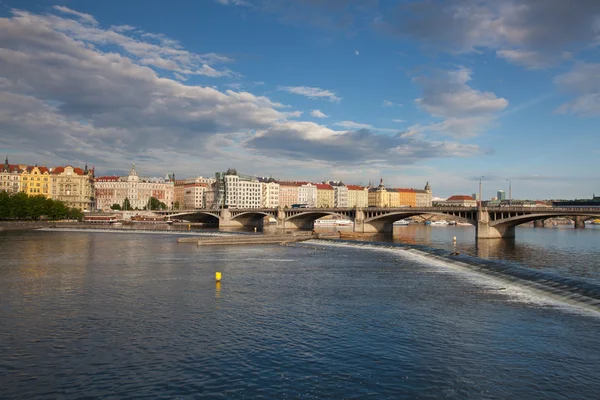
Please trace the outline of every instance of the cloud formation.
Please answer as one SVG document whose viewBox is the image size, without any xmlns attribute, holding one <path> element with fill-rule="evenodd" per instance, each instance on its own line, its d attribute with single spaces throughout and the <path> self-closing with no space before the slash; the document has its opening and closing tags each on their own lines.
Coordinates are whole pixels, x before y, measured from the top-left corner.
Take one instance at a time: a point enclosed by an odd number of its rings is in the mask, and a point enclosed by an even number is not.
<svg viewBox="0 0 600 400">
<path fill-rule="evenodd" d="M 564 91 L 568 93 L 575 94 L 576 98 L 560 106 L 557 111 L 560 113 L 569 113 L 584 116 L 595 116 L 600 115 L 600 63 L 578 63 L 570 72 L 560 75 L 555 78 L 555 83 Z"/>
<path fill-rule="evenodd" d="M 390 16 L 379 24 L 389 31 L 400 35 L 417 39 L 429 47 L 460 53 L 486 49 L 494 51 L 498 50 L 497 55 L 519 65 L 523 65 L 533 68 L 543 67 L 559 60 L 565 52 L 576 52 L 593 43 L 597 43 L 599 36 L 600 1 L 592 0 L 566 1 L 562 0 L 453 0 L 442 2 L 431 0 L 402 2 Z"/>
<path fill-rule="evenodd" d="M 475 136 L 487 127 L 495 117 L 495 114 L 508 106 L 508 101 L 503 98 L 499 98 L 493 93 L 480 91 L 472 88 L 467 84 L 471 79 L 472 71 L 464 66 L 455 70 L 447 71 L 435 71 L 432 75 L 415 77 L 414 81 L 421 85 L 423 92 L 421 97 L 416 99 L 415 103 L 434 117 L 443 118 L 442 122 L 431 125 L 426 129 L 459 138 Z"/>
<path fill-rule="evenodd" d="M 328 118 L 328 115 L 327 115 L 319 110 L 316 109 L 311 111 L 310 115 L 317 118 Z"/>
<path fill-rule="evenodd" d="M 334 92 L 316 87 L 298 86 L 279 86 L 278 89 L 290 93 L 307 97 L 313 99 L 326 99 L 333 102 L 340 102 L 343 98 L 337 97 Z"/>
<path fill-rule="evenodd" d="M 130 26 L 103 28 L 89 15 L 70 11 L 67 17 L 15 11 L 12 17 L 0 19 L 0 147 L 13 149 L 16 154 L 28 154 L 33 162 L 42 157 L 55 163 L 89 163 L 104 171 L 119 171 L 135 160 L 149 173 L 162 174 L 167 170 L 193 174 L 201 167 L 211 172 L 219 168 L 226 168 L 233 159 L 240 168 L 252 168 L 249 173 L 283 172 L 287 166 L 297 172 L 302 166 L 348 164 L 355 166 L 409 164 L 432 157 L 463 157 L 481 153 L 477 146 L 398 135 L 383 135 L 355 126 L 338 131 L 312 122 L 289 120 L 301 117 L 301 111 L 283 112 L 284 106 L 267 98 L 244 91 L 218 90 L 212 87 L 186 84 L 183 78 L 198 71 L 198 62 L 212 63 L 216 72 L 219 63 L 232 61 L 227 57 L 213 53 L 195 55 L 164 35 L 138 31 Z M 292 92 L 333 101 L 339 98 L 332 92 L 318 88 L 295 87 Z M 177 80 L 169 78 L 175 70 L 180 76 Z M 158 67 L 165 62 L 169 68 Z"/>
</svg>

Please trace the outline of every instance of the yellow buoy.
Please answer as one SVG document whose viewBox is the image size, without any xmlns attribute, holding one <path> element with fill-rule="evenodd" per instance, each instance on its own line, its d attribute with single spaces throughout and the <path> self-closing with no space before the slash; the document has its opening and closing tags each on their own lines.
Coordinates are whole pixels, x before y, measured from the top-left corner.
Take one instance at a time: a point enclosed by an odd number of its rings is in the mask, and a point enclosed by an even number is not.
<svg viewBox="0 0 600 400">
<path fill-rule="evenodd" d="M 453 237 L 453 238 L 454 243 L 455 242 L 457 241 L 456 236 Z"/>
<path fill-rule="evenodd" d="M 215 278 L 217 282 L 220 282 L 221 280 L 222 275 L 221 272 L 216 272 L 215 274 Z"/>
</svg>

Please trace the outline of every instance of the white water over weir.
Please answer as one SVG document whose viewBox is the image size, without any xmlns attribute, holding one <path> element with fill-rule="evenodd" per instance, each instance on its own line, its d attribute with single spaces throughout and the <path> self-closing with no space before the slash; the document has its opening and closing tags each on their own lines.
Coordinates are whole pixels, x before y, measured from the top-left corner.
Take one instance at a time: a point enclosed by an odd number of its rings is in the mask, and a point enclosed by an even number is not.
<svg viewBox="0 0 600 400">
<path fill-rule="evenodd" d="M 360 242 L 342 242 L 327 240 L 313 240 L 304 243 L 328 247 L 339 247 L 360 248 L 369 251 L 389 252 L 409 260 L 431 267 L 437 268 L 437 272 L 456 274 L 466 277 L 474 283 L 488 289 L 498 290 L 516 300 L 568 309 L 572 311 L 574 305 L 578 311 L 585 310 L 600 318 L 600 286 L 539 271 L 533 271 L 516 266 L 506 267 L 494 262 L 478 263 L 476 258 L 466 257 L 448 258 L 412 248 L 404 248 Z"/>
</svg>

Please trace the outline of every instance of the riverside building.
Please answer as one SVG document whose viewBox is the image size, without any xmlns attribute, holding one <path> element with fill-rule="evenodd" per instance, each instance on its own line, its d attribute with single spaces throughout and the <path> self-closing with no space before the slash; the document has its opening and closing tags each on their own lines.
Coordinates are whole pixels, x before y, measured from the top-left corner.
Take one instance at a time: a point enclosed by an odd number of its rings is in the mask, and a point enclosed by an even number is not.
<svg viewBox="0 0 600 400">
<path fill-rule="evenodd" d="M 261 208 L 262 190 L 261 182 L 256 177 L 247 175 L 238 174 L 235 169 L 230 169 L 225 172 L 217 172 L 215 182 L 215 203 L 212 208 Z"/>
<path fill-rule="evenodd" d="M 19 192 L 20 188 L 20 171 L 18 165 L 9 164 L 8 156 L 6 157 L 5 162 L 0 171 L 0 191 L 4 191 L 11 194 L 15 194 Z"/>
<path fill-rule="evenodd" d="M 317 208 L 329 208 L 334 206 L 334 202 L 335 198 L 334 194 L 334 190 L 332 186 L 328 184 L 316 184 L 317 192 Z"/>
<path fill-rule="evenodd" d="M 67 207 L 74 208 L 84 211 L 90 211 L 94 210 L 94 169 L 88 169 L 87 163 L 83 169 L 69 165 L 50 168 L 50 176 L 51 184 L 50 193 L 52 199 L 64 202 Z"/>
<path fill-rule="evenodd" d="M 360 207 L 358 208 L 368 207 L 368 188 L 366 187 L 355 185 L 347 185 L 348 193 L 348 207 Z"/>
<path fill-rule="evenodd" d="M 272 177 L 268 178 L 258 178 L 261 183 L 261 207 L 266 208 L 275 208 L 279 207 L 279 202 L 280 184 L 275 181 Z"/>
<path fill-rule="evenodd" d="M 174 197 L 174 182 L 171 180 L 166 180 L 162 178 L 142 178 L 138 175 L 134 164 L 127 177 L 111 176 L 98 177 L 95 181 L 96 207 L 99 210 L 108 211 L 114 203 L 122 206 L 127 198 L 132 209 L 142 209 L 148 205 L 151 196 L 166 204 L 168 208 L 172 208 Z"/>
</svg>

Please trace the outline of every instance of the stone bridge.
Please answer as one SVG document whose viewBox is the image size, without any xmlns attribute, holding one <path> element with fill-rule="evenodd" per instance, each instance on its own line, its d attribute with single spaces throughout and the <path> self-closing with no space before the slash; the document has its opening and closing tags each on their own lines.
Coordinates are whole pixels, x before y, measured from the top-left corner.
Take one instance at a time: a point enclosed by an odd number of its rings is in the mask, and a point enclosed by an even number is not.
<svg viewBox="0 0 600 400">
<path fill-rule="evenodd" d="M 220 227 L 238 227 L 259 226 L 263 224 L 266 216 L 277 220 L 277 227 L 281 229 L 303 229 L 310 230 L 314 228 L 314 221 L 325 216 L 335 216 L 353 220 L 353 232 L 370 233 L 379 233 L 392 232 L 394 221 L 418 215 L 440 215 L 472 224 L 476 227 L 476 238 L 482 239 L 515 237 L 515 226 L 528 222 L 543 220 L 554 217 L 569 217 L 575 221 L 575 228 L 583 228 L 585 219 L 600 218 L 600 207 L 541 207 L 537 208 L 523 207 L 486 207 L 482 208 L 443 206 L 445 207 L 360 208 L 294 208 L 286 209 L 278 208 L 232 209 L 180 210 L 159 211 L 158 213 L 169 217 L 218 223 Z"/>
</svg>

